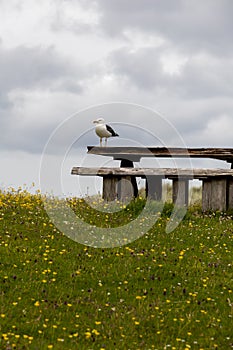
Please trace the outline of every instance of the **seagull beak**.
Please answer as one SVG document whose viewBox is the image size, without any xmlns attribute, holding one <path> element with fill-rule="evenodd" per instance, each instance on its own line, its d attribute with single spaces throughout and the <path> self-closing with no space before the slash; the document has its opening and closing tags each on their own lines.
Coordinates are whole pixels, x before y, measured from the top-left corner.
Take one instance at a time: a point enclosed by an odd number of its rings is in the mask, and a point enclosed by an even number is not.
<svg viewBox="0 0 233 350">
<path fill-rule="evenodd" d="M 98 121 L 94 120 L 91 122 L 95 123 Z"/>
</svg>

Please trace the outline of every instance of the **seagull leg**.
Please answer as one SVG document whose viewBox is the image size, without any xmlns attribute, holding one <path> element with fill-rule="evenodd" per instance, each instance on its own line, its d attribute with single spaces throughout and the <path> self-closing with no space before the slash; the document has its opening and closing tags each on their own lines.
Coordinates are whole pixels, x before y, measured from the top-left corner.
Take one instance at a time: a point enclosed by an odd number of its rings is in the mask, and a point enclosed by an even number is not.
<svg viewBox="0 0 233 350">
<path fill-rule="evenodd" d="M 105 148 L 107 145 L 107 138 L 105 138 Z"/>
<path fill-rule="evenodd" d="M 102 138 L 100 138 L 100 147 L 102 147 Z"/>
</svg>

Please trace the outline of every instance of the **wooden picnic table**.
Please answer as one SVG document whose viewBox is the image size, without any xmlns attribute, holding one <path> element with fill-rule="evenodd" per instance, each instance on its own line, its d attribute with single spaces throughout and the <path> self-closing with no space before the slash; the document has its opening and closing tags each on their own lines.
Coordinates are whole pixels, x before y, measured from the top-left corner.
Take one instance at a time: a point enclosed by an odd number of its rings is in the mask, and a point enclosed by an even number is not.
<svg viewBox="0 0 233 350">
<path fill-rule="evenodd" d="M 103 178 L 103 199 L 110 201 L 117 199 L 124 200 L 130 197 L 137 197 L 138 191 L 136 177 L 141 177 L 146 179 L 146 195 L 153 199 L 162 200 L 162 180 L 166 178 L 173 180 L 173 202 L 180 205 L 188 205 L 189 185 L 189 180 L 196 179 L 202 180 L 202 207 L 204 211 L 209 210 L 224 210 L 233 208 L 233 148 L 186 148 L 164 147 L 104 147 L 88 146 L 88 154 L 106 156 L 111 157 L 115 160 L 121 160 L 120 167 L 98 168 L 91 168 L 73 167 L 72 172 L 73 175 L 100 176 Z M 179 158 L 210 158 L 225 161 L 231 164 L 231 169 L 201 169 L 161 168 L 134 168 L 134 162 L 139 162 L 142 157 Z"/>
</svg>

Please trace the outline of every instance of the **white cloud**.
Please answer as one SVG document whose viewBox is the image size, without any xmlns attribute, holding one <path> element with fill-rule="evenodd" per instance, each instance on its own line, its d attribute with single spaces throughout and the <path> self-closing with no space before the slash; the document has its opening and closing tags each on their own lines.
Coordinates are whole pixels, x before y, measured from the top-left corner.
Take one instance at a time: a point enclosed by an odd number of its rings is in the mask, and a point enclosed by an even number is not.
<svg viewBox="0 0 233 350">
<path fill-rule="evenodd" d="M 54 12 L 52 20 L 52 29 L 57 30 L 58 32 L 62 30 L 73 31 L 79 34 L 85 32 L 93 31 L 97 29 L 97 25 L 99 24 L 100 14 L 97 9 L 94 3 L 90 4 L 93 6 L 87 6 L 87 3 L 82 3 L 82 1 L 77 1 L 71 0 L 69 1 L 59 0 L 54 2 Z"/>
</svg>

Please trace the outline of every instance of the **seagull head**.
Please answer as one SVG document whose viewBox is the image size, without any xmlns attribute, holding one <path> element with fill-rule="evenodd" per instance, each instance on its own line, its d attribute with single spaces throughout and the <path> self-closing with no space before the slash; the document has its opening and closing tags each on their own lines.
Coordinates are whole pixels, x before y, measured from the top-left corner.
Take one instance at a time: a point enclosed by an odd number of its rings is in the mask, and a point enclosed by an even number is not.
<svg viewBox="0 0 233 350">
<path fill-rule="evenodd" d="M 105 122 L 103 118 L 99 118 L 93 121 L 93 123 L 97 125 L 100 124 L 104 124 Z"/>
</svg>

